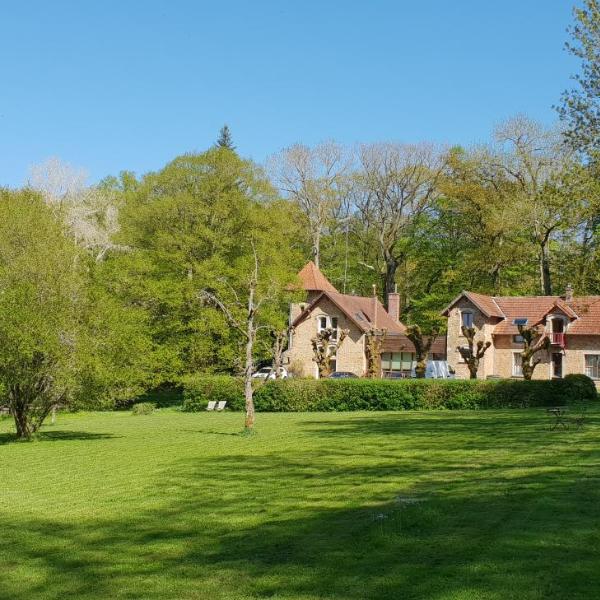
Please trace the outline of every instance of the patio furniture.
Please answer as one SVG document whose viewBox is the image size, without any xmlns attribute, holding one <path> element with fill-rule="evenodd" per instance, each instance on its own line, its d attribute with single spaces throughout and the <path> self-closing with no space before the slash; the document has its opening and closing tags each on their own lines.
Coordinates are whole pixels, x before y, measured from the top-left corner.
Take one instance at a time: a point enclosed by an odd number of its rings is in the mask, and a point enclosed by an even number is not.
<svg viewBox="0 0 600 600">
<path fill-rule="evenodd" d="M 207 406 L 206 409 L 207 411 L 211 411 L 215 410 L 215 409 L 217 402 L 215 401 L 209 401 Z"/>
<path fill-rule="evenodd" d="M 556 430 L 557 428 L 562 426 L 566 430 L 568 430 L 569 424 L 567 419 L 567 415 L 570 410 L 566 407 L 551 407 L 546 409 L 546 411 L 549 415 L 553 417 L 553 421 L 550 427 L 550 430 Z"/>
<path fill-rule="evenodd" d="M 573 407 L 573 413 L 575 413 L 570 419 L 573 424 L 579 429 L 583 427 L 585 423 L 587 414 L 587 404 L 581 404 Z"/>
<path fill-rule="evenodd" d="M 225 401 L 219 401 L 216 408 L 217 411 L 222 411 L 225 409 L 227 402 Z"/>
</svg>

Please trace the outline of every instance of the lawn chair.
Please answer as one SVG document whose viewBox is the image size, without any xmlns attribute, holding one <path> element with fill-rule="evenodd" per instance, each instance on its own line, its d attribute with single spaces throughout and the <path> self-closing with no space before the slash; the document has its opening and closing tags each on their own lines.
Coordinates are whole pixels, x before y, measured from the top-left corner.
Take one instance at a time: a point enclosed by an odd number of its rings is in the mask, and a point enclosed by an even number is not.
<svg viewBox="0 0 600 600">
<path fill-rule="evenodd" d="M 216 408 L 217 411 L 222 411 L 225 409 L 227 402 L 225 401 L 219 401 Z"/>
<path fill-rule="evenodd" d="M 577 404 L 574 408 L 575 415 L 571 417 L 571 421 L 578 429 L 583 428 L 586 420 L 587 414 L 587 404 L 583 403 L 584 404 Z"/>
<path fill-rule="evenodd" d="M 215 410 L 215 409 L 217 402 L 215 401 L 209 401 L 207 406 L 206 409 L 207 411 L 211 411 Z"/>
</svg>

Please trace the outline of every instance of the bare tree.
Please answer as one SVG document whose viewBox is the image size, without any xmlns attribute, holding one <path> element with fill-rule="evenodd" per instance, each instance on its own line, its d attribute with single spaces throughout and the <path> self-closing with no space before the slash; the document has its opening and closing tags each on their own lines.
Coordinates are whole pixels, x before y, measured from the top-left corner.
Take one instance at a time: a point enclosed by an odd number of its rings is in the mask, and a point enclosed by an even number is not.
<svg viewBox="0 0 600 600">
<path fill-rule="evenodd" d="M 348 191 L 348 180 L 346 176 L 350 163 L 349 155 L 343 147 L 331 141 L 322 143 L 312 148 L 301 144 L 296 144 L 285 149 L 269 159 L 268 166 L 280 190 L 300 207 L 307 220 L 313 261 L 319 268 L 321 238 L 329 223 L 339 210 Z"/>
<path fill-rule="evenodd" d="M 421 216 L 429 210 L 438 194 L 437 185 L 444 166 L 443 156 L 441 150 L 429 144 L 414 145 L 387 143 L 361 145 L 358 151 L 359 171 L 355 178 L 354 192 L 356 208 L 365 226 L 365 235 L 376 240 L 379 248 L 379 258 L 382 262 L 381 270 L 384 287 L 384 298 L 394 290 L 396 270 L 408 254 L 410 237 Z"/>
<path fill-rule="evenodd" d="M 271 350 L 273 359 L 272 368 L 276 379 L 280 379 L 283 371 L 283 356 L 285 351 L 288 346 L 290 337 L 293 334 L 294 328 L 290 326 L 283 329 L 271 329 L 271 337 L 272 343 Z"/>
<path fill-rule="evenodd" d="M 228 303 L 210 290 L 202 290 L 199 294 L 200 299 L 217 307 L 224 315 L 231 327 L 237 330 L 245 340 L 244 370 L 245 422 L 245 431 L 252 431 L 255 421 L 255 410 L 253 397 L 252 376 L 254 372 L 254 347 L 258 331 L 265 326 L 259 325 L 258 318 L 261 307 L 273 298 L 275 291 L 272 285 L 265 293 L 259 294 L 259 261 L 255 243 L 251 242 L 253 257 L 253 265 L 245 286 L 246 299 L 242 300 L 235 290 L 231 289 L 232 300 Z M 242 320 L 235 313 L 245 312 L 245 316 Z"/>
<path fill-rule="evenodd" d="M 519 334 L 523 337 L 523 349 L 521 353 L 522 371 L 524 379 L 531 380 L 536 367 L 541 361 L 541 357 L 534 358 L 536 354 L 549 348 L 550 344 L 550 340 L 540 328 L 534 326 L 530 327 L 522 325 L 518 325 Z"/>
<path fill-rule="evenodd" d="M 430 336 L 425 336 L 418 325 L 412 325 L 407 328 L 406 335 L 413 344 L 415 348 L 416 367 L 415 372 L 417 378 L 424 378 L 426 374 L 427 360 L 430 350 L 438 334 L 438 329 L 433 329 Z"/>
<path fill-rule="evenodd" d="M 475 339 L 476 331 L 474 327 L 470 327 L 462 326 L 461 330 L 463 335 L 467 341 L 467 347 L 458 347 L 457 349 L 463 359 L 466 363 L 470 374 L 470 379 L 477 379 L 477 375 L 481 359 L 483 358 L 487 350 L 491 345 L 490 341 L 485 342 L 480 339 L 475 345 Z"/>
<path fill-rule="evenodd" d="M 42 163 L 31 167 L 29 183 L 32 188 L 40 192 L 47 203 L 67 225 L 79 245 L 93 253 L 97 261 L 102 261 L 109 250 L 122 250 L 126 247 L 114 243 L 114 238 L 119 230 L 119 214 L 117 201 L 115 195 L 109 191 L 96 187 L 88 187 L 86 183 L 88 175 L 84 169 L 77 168 L 54 157 Z"/>
</svg>

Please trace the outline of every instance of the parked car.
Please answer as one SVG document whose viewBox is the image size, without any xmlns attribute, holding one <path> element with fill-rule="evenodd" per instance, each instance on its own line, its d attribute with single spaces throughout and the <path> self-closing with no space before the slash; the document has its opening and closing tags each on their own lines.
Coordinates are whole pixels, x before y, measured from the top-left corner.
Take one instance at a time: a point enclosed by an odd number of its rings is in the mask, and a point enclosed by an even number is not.
<svg viewBox="0 0 600 600">
<path fill-rule="evenodd" d="M 274 369 L 271 367 L 262 367 L 252 375 L 252 378 L 263 379 L 274 379 L 276 378 Z M 284 379 L 289 377 L 287 370 L 283 367 L 281 367 L 279 373 L 279 378 Z"/>
<path fill-rule="evenodd" d="M 357 375 L 351 372 L 341 371 L 335 371 L 328 377 L 334 379 L 356 378 L 358 377 Z"/>
</svg>

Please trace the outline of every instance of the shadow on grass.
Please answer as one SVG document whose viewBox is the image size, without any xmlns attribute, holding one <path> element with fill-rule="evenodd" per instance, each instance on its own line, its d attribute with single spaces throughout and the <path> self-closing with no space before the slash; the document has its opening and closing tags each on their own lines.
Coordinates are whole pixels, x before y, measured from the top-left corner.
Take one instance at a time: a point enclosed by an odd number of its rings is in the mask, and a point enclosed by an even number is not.
<svg viewBox="0 0 600 600">
<path fill-rule="evenodd" d="M 79 431 L 54 431 L 42 430 L 36 434 L 32 440 L 25 440 L 17 438 L 16 433 L 6 433 L 0 434 L 0 445 L 11 443 L 29 443 L 51 441 L 91 440 L 102 439 L 108 439 L 120 437 L 110 433 L 98 433 Z"/>
<path fill-rule="evenodd" d="M 554 448 L 554 454 L 531 457 L 528 471 L 511 472 L 509 463 L 494 462 L 475 469 L 467 458 L 415 456 L 403 460 L 401 455 L 372 464 L 341 464 L 335 451 L 321 447 L 317 453 L 311 449 L 284 456 L 229 455 L 206 460 L 182 460 L 167 471 L 146 492 L 156 500 L 156 507 L 108 520 L 65 522 L 50 517 L 3 522 L 4 562 L 9 568 L 0 582 L 0 596 L 20 600 L 38 597 L 235 598 L 326 598 L 330 600 L 475 598 L 480 599 L 593 598 L 600 587 L 600 535 L 597 525 L 600 492 L 599 451 L 587 450 L 574 460 Z M 12 580 L 10 566 L 34 565 L 44 576 Z M 379 426 L 359 420 L 349 430 Z M 382 455 L 390 451 L 390 439 L 380 441 Z M 377 488 L 382 477 L 398 486 Z M 373 494 L 356 493 L 365 486 L 373 488 Z M 459 427 L 459 421 L 442 421 L 448 427 Z M 372 501 L 384 491 L 388 499 Z"/>
</svg>

